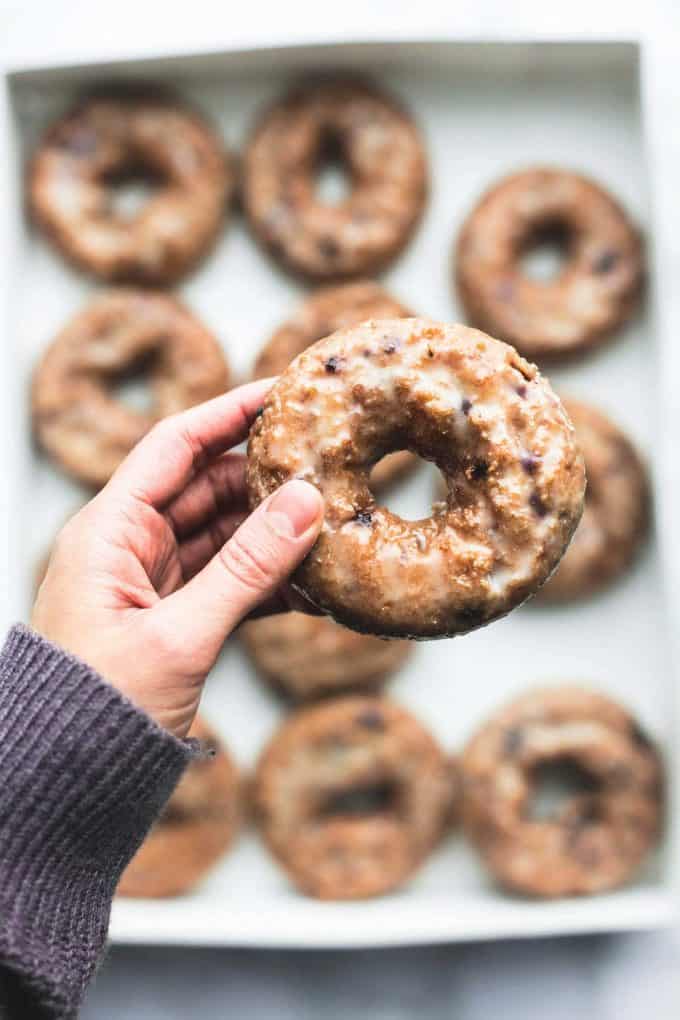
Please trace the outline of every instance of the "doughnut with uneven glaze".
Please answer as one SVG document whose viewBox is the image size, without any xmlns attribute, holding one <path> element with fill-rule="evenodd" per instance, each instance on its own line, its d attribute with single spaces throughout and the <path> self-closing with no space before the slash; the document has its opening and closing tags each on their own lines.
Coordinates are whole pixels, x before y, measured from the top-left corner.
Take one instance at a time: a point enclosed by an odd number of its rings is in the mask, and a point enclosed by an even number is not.
<svg viewBox="0 0 680 1020">
<path fill-rule="evenodd" d="M 511 175 L 492 187 L 481 199 L 462 227 L 457 243 L 455 265 L 458 290 L 470 323 L 516 346 L 523 355 L 532 358 L 546 358 L 571 354 L 591 347 L 611 334 L 628 319 L 637 304 L 643 277 L 641 238 L 618 202 L 594 181 L 574 173 L 543 166 Z M 552 280 L 531 279 L 521 267 L 522 256 L 543 240 L 555 240 L 564 251 L 564 264 Z"/>
<path fill-rule="evenodd" d="M 231 845 L 238 830 L 241 816 L 240 776 L 230 756 L 213 731 L 201 718 L 197 717 L 189 735 L 198 739 L 214 752 L 211 756 L 196 759 L 188 766 L 159 819 L 124 872 L 117 889 L 117 895 L 127 897 L 160 898 L 180 895 L 193 889 Z"/>
<path fill-rule="evenodd" d="M 464 828 L 496 880 L 510 890 L 532 896 L 545 897 L 592 894 L 620 886 L 631 878 L 658 839 L 662 820 L 662 767 L 658 754 L 633 717 L 619 705 L 600 694 L 569 686 L 529 692 L 499 711 L 470 741 L 460 758 L 463 782 L 462 820 Z M 532 817 L 531 807 L 540 768 L 549 765 L 576 766 L 581 772 L 581 787 L 546 818 Z"/>
<path fill-rule="evenodd" d="M 302 303 L 292 317 L 276 331 L 262 350 L 256 361 L 254 374 L 256 378 L 276 376 L 283 372 L 293 359 L 312 344 L 337 330 L 352 327 L 368 319 L 407 317 L 413 314 L 376 282 L 362 280 L 319 289 Z M 371 485 L 377 491 L 382 490 L 414 469 L 418 460 L 406 450 L 389 454 L 374 466 L 371 476 Z"/>
<path fill-rule="evenodd" d="M 382 895 L 406 882 L 438 841 L 451 798 L 446 758 L 432 737 L 410 713 L 383 698 L 346 697 L 301 710 L 283 723 L 261 756 L 254 780 L 254 807 L 260 829 L 270 848 L 295 883 L 306 894 L 323 899 L 356 899 Z"/>
<path fill-rule="evenodd" d="M 409 115 L 389 98 L 362 82 L 335 80 L 302 87 L 271 107 L 257 126 L 244 154 L 243 203 L 253 231 L 271 255 L 298 274 L 321 281 L 374 273 L 391 261 L 407 242 L 421 216 L 427 192 L 427 165 L 421 137 Z M 337 204 L 321 201 L 316 192 L 318 168 L 330 156 L 344 165 L 350 184 L 349 195 Z"/>
<path fill-rule="evenodd" d="M 644 466 L 631 442 L 620 429 L 596 409 L 573 399 L 563 398 L 564 406 L 575 427 L 577 440 L 584 456 L 587 484 L 584 512 L 571 544 L 553 576 L 541 590 L 538 597 L 541 602 L 563 602 L 586 597 L 608 585 L 630 565 L 647 532 L 649 521 L 649 487 Z"/>
<path fill-rule="evenodd" d="M 273 386 L 250 433 L 246 482 L 253 507 L 289 478 L 302 478 L 318 487 L 326 503 L 325 520 L 317 542 L 292 581 L 307 598 L 338 621 L 356 630 L 391 637 L 434 638 L 464 633 L 504 615 L 536 591 L 557 565 L 576 527 L 582 511 L 585 481 L 583 464 L 567 414 L 546 381 L 514 349 L 473 329 L 416 319 L 371 321 L 326 338 L 299 355 Z M 376 503 L 367 483 L 372 465 L 394 448 L 408 449 L 435 463 L 447 480 L 447 500 L 434 506 L 431 517 L 408 522 Z"/>
<path fill-rule="evenodd" d="M 182 107 L 158 98 L 109 97 L 91 98 L 52 126 L 34 154 L 29 175 L 29 199 L 33 216 L 61 252 L 82 269 L 104 280 L 163 285 L 177 280 L 205 254 L 218 234 L 226 205 L 234 187 L 234 171 L 218 136 L 200 117 Z M 117 213 L 112 200 L 112 185 L 136 174 L 148 179 L 157 187 L 136 214 L 128 218 Z"/>
<path fill-rule="evenodd" d="M 370 635 L 362 635 L 341 626 L 326 618 L 298 612 L 273 615 L 246 623 L 239 630 L 240 637 L 257 668 L 275 688 L 298 702 L 359 689 L 375 689 L 404 664 L 411 648 L 408 642 L 385 641 Z"/>
<path fill-rule="evenodd" d="M 93 488 L 104 485 L 125 456 L 157 420 L 223 393 L 229 386 L 229 373 L 223 352 L 215 337 L 177 300 L 165 294 L 121 288 L 98 295 L 63 328 L 44 354 L 34 374 L 32 390 L 33 425 L 40 444 L 66 471 Z M 153 405 L 144 412 L 117 400 L 111 390 L 117 381 L 145 368 Z"/>
</svg>

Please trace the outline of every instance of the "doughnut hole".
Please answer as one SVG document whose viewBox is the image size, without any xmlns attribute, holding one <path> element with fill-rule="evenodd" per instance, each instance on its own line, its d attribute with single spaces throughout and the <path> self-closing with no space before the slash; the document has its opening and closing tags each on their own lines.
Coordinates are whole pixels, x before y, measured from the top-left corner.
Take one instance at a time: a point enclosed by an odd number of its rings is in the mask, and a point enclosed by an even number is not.
<svg viewBox="0 0 680 1020">
<path fill-rule="evenodd" d="M 422 470 L 424 464 L 427 471 L 436 471 L 433 465 L 427 464 L 415 455 L 403 450 L 395 450 L 382 457 L 371 469 L 368 479 L 368 487 L 377 504 L 385 508 L 405 520 L 412 521 L 422 520 L 432 515 L 432 501 L 428 495 L 429 489 L 422 486 Z M 402 484 L 404 474 L 420 476 L 416 481 L 410 476 L 406 484 Z"/>
<path fill-rule="evenodd" d="M 573 758 L 566 756 L 538 763 L 531 771 L 532 788 L 527 807 L 528 820 L 534 822 L 544 822 L 553 821 L 574 798 L 592 798 L 601 792 L 601 784 L 596 777 Z"/>
<path fill-rule="evenodd" d="M 107 380 L 107 389 L 112 400 L 120 403 L 130 410 L 145 416 L 153 413 L 156 406 L 156 401 L 150 381 L 152 374 L 158 369 L 160 359 L 158 351 L 149 351 L 134 360 L 122 370 L 111 374 Z"/>
<path fill-rule="evenodd" d="M 331 792 L 326 796 L 319 809 L 319 817 L 326 819 L 331 818 L 355 818 L 368 817 L 378 814 L 396 813 L 398 809 L 399 793 L 396 783 L 385 780 L 372 783 L 361 784 Z"/>
<path fill-rule="evenodd" d="M 103 183 L 107 191 L 108 211 L 114 218 L 124 223 L 129 223 L 138 218 L 144 211 L 148 204 L 168 182 L 160 172 L 147 165 L 137 164 L 118 168 L 105 177 Z"/>
<path fill-rule="evenodd" d="M 317 201 L 323 205 L 334 206 L 342 205 L 349 197 L 352 189 L 352 182 L 346 154 L 341 141 L 337 134 L 333 132 L 327 132 L 321 139 L 315 167 L 315 185 Z"/>
<path fill-rule="evenodd" d="M 569 259 L 573 238 L 572 232 L 565 222 L 557 220 L 545 222 L 533 228 L 527 237 L 523 239 L 519 246 L 519 261 L 521 270 L 526 277 L 538 283 L 550 283 L 558 279 L 564 270 Z"/>
</svg>

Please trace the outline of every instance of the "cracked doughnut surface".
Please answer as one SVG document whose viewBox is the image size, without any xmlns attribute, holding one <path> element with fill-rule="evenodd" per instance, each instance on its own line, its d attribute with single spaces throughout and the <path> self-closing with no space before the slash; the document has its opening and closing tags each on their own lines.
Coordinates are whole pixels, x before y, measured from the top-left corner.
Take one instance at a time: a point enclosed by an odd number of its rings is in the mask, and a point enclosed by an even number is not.
<svg viewBox="0 0 680 1020">
<path fill-rule="evenodd" d="M 645 537 L 648 528 L 650 492 L 645 468 L 633 445 L 622 431 L 595 408 L 570 398 L 563 398 L 564 405 L 575 427 L 577 440 L 584 456 L 587 484 L 584 512 L 571 544 L 554 575 L 541 590 L 539 597 L 542 602 L 563 602 L 588 596 L 609 584 L 629 566 Z"/>
<path fill-rule="evenodd" d="M 609 335 L 627 320 L 638 302 L 643 276 L 642 246 L 639 234 L 618 202 L 594 181 L 577 174 L 547 167 L 537 167 L 506 177 L 486 192 L 466 221 L 458 238 L 455 263 L 458 290 L 470 323 L 514 345 L 525 357 L 536 358 L 565 355 L 591 347 Z M 557 240 L 565 255 L 564 264 L 553 280 L 532 279 L 521 268 L 522 255 L 543 239 Z"/>
<path fill-rule="evenodd" d="M 221 394 L 229 387 L 229 372 L 222 349 L 213 335 L 176 299 L 161 293 L 120 288 L 98 295 L 65 326 L 45 352 L 35 372 L 32 388 L 33 427 L 42 446 L 64 469 L 84 483 L 94 487 L 103 486 L 126 455 L 159 419 Z M 114 384 L 144 367 L 153 404 L 148 410 L 139 410 L 117 399 L 112 391 Z"/>
<path fill-rule="evenodd" d="M 85 102 L 51 127 L 35 153 L 29 175 L 29 202 L 35 219 L 63 254 L 85 271 L 105 280 L 164 285 L 173 282 L 190 269 L 211 246 L 221 225 L 225 206 L 234 188 L 234 171 L 219 138 L 199 116 L 179 106 L 156 98 L 100 97 Z M 112 199 L 111 184 L 139 173 L 158 186 L 135 215 L 128 218 L 117 214 Z"/>
<path fill-rule="evenodd" d="M 239 827 L 241 814 L 240 775 L 232 759 L 212 729 L 198 716 L 190 730 L 190 736 L 198 739 L 216 753 L 209 757 L 196 759 L 188 766 L 159 819 L 122 875 L 117 891 L 119 896 L 159 898 L 180 895 L 189 891 L 202 879 L 232 843 Z"/>
<path fill-rule="evenodd" d="M 246 149 L 244 161 L 243 202 L 253 230 L 268 251 L 283 264 L 309 279 L 327 280 L 373 273 L 392 260 L 407 242 L 421 216 L 427 192 L 427 165 L 421 137 L 409 115 L 388 97 L 360 81 L 335 81 L 303 86 L 272 107 L 259 122 Z M 330 157 L 343 165 L 349 179 L 349 195 L 337 204 L 322 201 L 317 194 L 317 169 Z"/>
<path fill-rule="evenodd" d="M 355 899 L 381 895 L 405 883 L 439 840 L 451 797 L 446 758 L 433 738 L 410 713 L 383 698 L 345 697 L 299 711 L 284 722 L 263 753 L 258 764 L 254 784 L 254 805 L 260 828 L 271 850 L 303 893 L 323 899 Z"/>
<path fill-rule="evenodd" d="M 621 885 L 631 878 L 658 839 L 662 822 L 662 766 L 660 757 L 633 717 L 622 707 L 604 696 L 574 686 L 531 691 L 502 709 L 474 735 L 461 756 L 463 784 L 462 818 L 464 827 L 494 877 L 508 889 L 539 898 L 598 893 Z M 548 818 L 537 820 L 530 813 L 537 769 L 549 763 L 576 764 L 588 780 L 582 791 L 569 796 Z"/>
<path fill-rule="evenodd" d="M 302 478 L 319 487 L 326 502 L 325 520 L 318 541 L 292 579 L 298 589 L 325 612 L 352 629 L 385 636 L 427 638 L 462 634 L 505 614 L 538 589 L 558 563 L 581 517 L 585 481 L 583 464 L 567 414 L 546 381 L 510 347 L 473 329 L 416 319 L 370 321 L 322 340 L 296 358 L 270 391 L 249 438 L 247 483 L 253 507 L 289 478 Z M 376 503 L 367 482 L 373 463 L 394 448 L 408 449 L 437 464 L 447 482 L 447 496 L 424 520 L 406 521 Z"/>
<path fill-rule="evenodd" d="M 279 690 L 292 699 L 302 701 L 355 689 L 376 688 L 401 666 L 409 655 L 409 642 L 385 641 L 370 635 L 362 635 L 343 627 L 326 618 L 298 612 L 288 612 L 274 615 L 246 623 L 238 630 L 241 639 L 258 670 Z"/>
<path fill-rule="evenodd" d="M 300 305 L 292 317 L 275 332 L 258 356 L 255 366 L 255 379 L 280 375 L 294 358 L 312 344 L 340 329 L 346 329 L 369 319 L 409 317 L 412 313 L 378 284 L 366 279 L 319 289 Z M 417 458 L 407 451 L 398 451 L 388 455 L 375 465 L 371 478 L 371 486 L 380 491 L 416 468 Z"/>
</svg>

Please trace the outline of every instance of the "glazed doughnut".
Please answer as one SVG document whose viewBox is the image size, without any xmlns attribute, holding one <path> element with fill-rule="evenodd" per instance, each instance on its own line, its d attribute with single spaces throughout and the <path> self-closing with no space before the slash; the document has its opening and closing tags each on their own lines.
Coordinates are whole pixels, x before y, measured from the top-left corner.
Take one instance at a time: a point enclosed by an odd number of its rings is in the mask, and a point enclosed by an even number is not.
<svg viewBox="0 0 680 1020">
<path fill-rule="evenodd" d="M 505 614 L 533 593 L 549 576 L 565 550 L 581 515 L 585 482 L 583 464 L 567 415 L 546 381 L 510 347 L 473 329 L 415 319 L 372 321 L 322 340 L 297 357 L 271 389 L 249 435 L 247 482 L 252 507 L 290 478 L 302 478 L 317 486 L 325 498 L 326 514 L 319 540 L 292 579 L 296 587 L 316 606 L 350 628 L 383 636 L 429 638 L 465 633 Z M 373 463 L 394 448 L 406 448 L 437 464 L 448 484 L 447 501 L 434 505 L 431 517 L 408 522 L 376 503 L 366 481 Z"/>
<path fill-rule="evenodd" d="M 312 344 L 337 330 L 352 327 L 368 319 L 407 317 L 411 315 L 410 311 L 375 282 L 363 280 L 320 289 L 303 303 L 291 318 L 276 331 L 260 353 L 255 364 L 255 378 L 279 376 L 295 357 Z M 388 455 L 375 465 L 371 475 L 371 485 L 376 491 L 380 491 L 413 470 L 417 464 L 417 458 L 407 451 L 398 451 Z"/>
<path fill-rule="evenodd" d="M 189 734 L 214 751 L 213 756 L 195 759 L 188 767 L 170 798 L 163 813 L 124 872 L 117 889 L 117 894 L 126 897 L 160 898 L 180 895 L 193 889 L 209 871 L 232 843 L 239 827 L 241 812 L 241 801 L 239 773 L 230 756 L 213 731 L 203 720 L 197 717 Z"/>
<path fill-rule="evenodd" d="M 259 760 L 254 783 L 255 811 L 263 834 L 271 850 L 298 887 L 306 894 L 323 899 L 355 899 L 381 895 L 403 884 L 412 875 L 439 838 L 449 802 L 447 760 L 432 737 L 412 715 L 396 705 L 380 698 L 347 697 L 302 710 L 289 718 L 276 733 Z"/>
<path fill-rule="evenodd" d="M 659 756 L 634 719 L 618 704 L 599 694 L 569 686 L 529 692 L 498 712 L 471 740 L 462 754 L 463 795 L 462 814 L 464 828 L 497 881 L 512 891 L 538 897 L 554 897 L 602 892 L 629 881 L 659 837 L 662 812 L 662 768 Z M 549 765 L 578 768 L 580 791 L 568 797 L 546 818 L 537 818 L 531 811 L 541 769 Z"/>
<path fill-rule="evenodd" d="M 387 641 L 368 635 L 361 635 L 338 625 L 328 618 L 297 612 L 288 612 L 254 620 L 242 626 L 239 631 L 244 645 L 259 672 L 263 674 L 277 690 L 294 700 L 303 701 L 353 689 L 376 688 L 401 666 L 409 655 L 409 642 Z"/>
<path fill-rule="evenodd" d="M 61 252 L 82 269 L 102 279 L 164 285 L 176 280 L 195 264 L 213 244 L 221 225 L 225 206 L 234 188 L 234 172 L 218 137 L 197 115 L 171 103 L 152 98 L 98 98 L 89 99 L 54 125 L 43 140 L 34 156 L 29 177 L 29 200 L 34 217 Z M 112 185 L 140 173 L 158 186 L 142 208 L 131 219 L 117 214 L 112 202 Z"/>
<path fill-rule="evenodd" d="M 641 238 L 617 201 L 596 183 L 580 175 L 556 169 L 539 167 L 511 175 L 498 183 L 484 195 L 463 226 L 457 243 L 456 271 L 459 294 L 470 322 L 513 345 L 526 357 L 537 358 L 566 355 L 589 348 L 611 334 L 628 319 L 637 304 L 643 276 Z M 531 279 L 522 269 L 520 258 L 542 240 L 555 240 L 564 251 L 564 266 L 552 280 Z"/>
<path fill-rule="evenodd" d="M 68 472 L 93 488 L 105 484 L 120 462 L 157 420 L 225 392 L 229 384 L 229 372 L 218 341 L 180 302 L 164 294 L 118 288 L 97 296 L 64 327 L 45 353 L 34 375 L 32 395 L 34 429 L 42 446 Z M 153 405 L 147 412 L 130 407 L 115 398 L 110 389 L 120 379 L 140 368 L 146 368 Z"/>
<path fill-rule="evenodd" d="M 243 201 L 252 229 L 269 253 L 293 271 L 310 279 L 321 280 L 372 274 L 392 260 L 407 242 L 421 216 L 427 192 L 427 166 L 422 140 L 410 116 L 393 101 L 373 88 L 356 81 L 333 81 L 298 89 L 270 109 L 259 123 L 247 147 L 244 162 Z M 350 194 L 336 205 L 322 201 L 316 195 L 317 170 L 330 157 L 343 164 L 350 182 Z"/>
<path fill-rule="evenodd" d="M 563 602 L 588 596 L 610 583 L 630 565 L 646 534 L 649 521 L 649 488 L 645 468 L 633 446 L 620 429 L 594 408 L 573 399 L 564 399 L 563 403 L 575 427 L 577 440 L 584 456 L 587 484 L 584 512 L 571 544 L 554 575 L 539 593 L 541 602 Z"/>
</svg>

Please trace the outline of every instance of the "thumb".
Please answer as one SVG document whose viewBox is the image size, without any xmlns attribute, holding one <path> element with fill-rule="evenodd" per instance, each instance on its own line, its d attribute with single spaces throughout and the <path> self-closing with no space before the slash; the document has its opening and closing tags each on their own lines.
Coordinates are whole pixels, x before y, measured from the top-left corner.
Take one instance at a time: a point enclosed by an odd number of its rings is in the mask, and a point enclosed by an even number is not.
<svg viewBox="0 0 680 1020">
<path fill-rule="evenodd" d="M 260 504 L 204 568 L 181 589 L 161 602 L 157 609 L 171 615 L 172 628 L 187 635 L 187 643 L 214 646 L 216 655 L 227 636 L 242 619 L 259 604 L 269 598 L 305 557 L 315 542 L 322 524 L 324 504 L 321 494 L 314 486 L 301 480 L 291 480 Z"/>
</svg>

